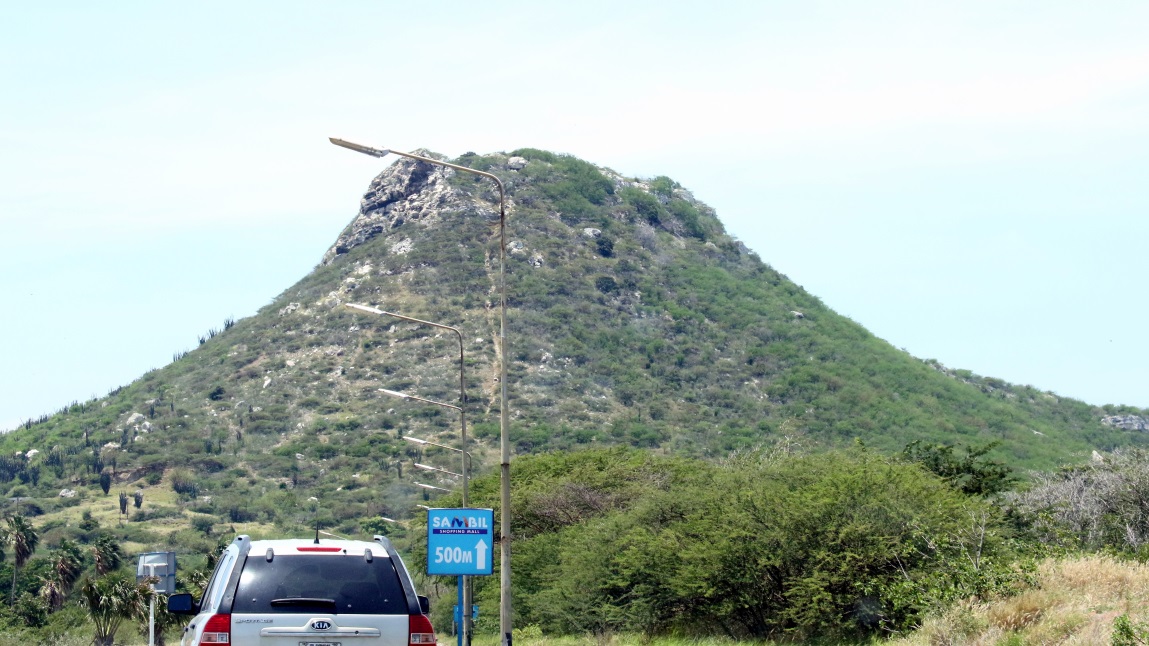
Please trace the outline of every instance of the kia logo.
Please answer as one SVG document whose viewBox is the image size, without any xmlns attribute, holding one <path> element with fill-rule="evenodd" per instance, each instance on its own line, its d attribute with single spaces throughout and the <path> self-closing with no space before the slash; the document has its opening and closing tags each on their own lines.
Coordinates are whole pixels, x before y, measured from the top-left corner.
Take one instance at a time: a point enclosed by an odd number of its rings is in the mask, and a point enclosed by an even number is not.
<svg viewBox="0 0 1149 646">
<path fill-rule="evenodd" d="M 327 630 L 331 628 L 331 623 L 327 621 L 321 620 L 317 620 L 312 623 L 313 629 L 318 630 Z"/>
</svg>

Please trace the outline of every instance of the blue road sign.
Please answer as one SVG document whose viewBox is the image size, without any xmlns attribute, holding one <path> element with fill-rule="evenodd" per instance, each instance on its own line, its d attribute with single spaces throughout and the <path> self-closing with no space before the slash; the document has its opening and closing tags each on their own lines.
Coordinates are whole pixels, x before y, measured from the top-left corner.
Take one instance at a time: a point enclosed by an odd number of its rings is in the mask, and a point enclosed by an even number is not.
<svg viewBox="0 0 1149 646">
<path fill-rule="evenodd" d="M 427 529 L 428 547 L 427 574 L 456 576 L 489 575 L 493 574 L 493 510 L 469 508 L 428 509 Z"/>
</svg>

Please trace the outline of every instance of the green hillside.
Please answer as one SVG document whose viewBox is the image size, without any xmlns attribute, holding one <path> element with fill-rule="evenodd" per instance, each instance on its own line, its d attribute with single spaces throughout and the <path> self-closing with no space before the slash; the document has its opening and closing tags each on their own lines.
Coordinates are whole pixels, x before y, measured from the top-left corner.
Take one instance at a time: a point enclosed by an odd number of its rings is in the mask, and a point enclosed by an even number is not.
<svg viewBox="0 0 1149 646">
<path fill-rule="evenodd" d="M 144 504 L 127 516 L 151 522 L 130 539 L 141 546 L 210 544 L 212 527 L 256 531 L 296 531 L 317 515 L 345 533 L 370 530 L 369 518 L 407 516 L 426 491 L 414 483 L 453 486 L 412 467 L 415 461 L 457 471 L 453 454 L 405 442 L 402 434 L 456 444 L 459 418 L 447 409 L 390 398 L 379 387 L 453 404 L 458 400 L 457 341 L 435 329 L 349 310 L 344 303 L 360 303 L 461 328 L 465 338 L 469 422 L 477 439 L 476 463 L 493 464 L 498 441 L 497 272 L 497 195 L 489 181 L 401 159 L 374 180 L 362 209 L 317 268 L 253 316 L 205 333 L 198 348 L 97 400 L 75 403 L 0 438 L 0 484 L 28 510 L 44 512 L 48 541 L 72 531 L 68 511 L 101 503 L 110 522 L 117 491 L 144 491 Z M 715 212 L 667 177 L 637 180 L 568 156 L 527 149 L 504 155 L 464 155 L 455 162 L 498 174 L 507 184 L 511 437 L 517 454 L 602 445 L 629 445 L 678 456 L 716 458 L 784 439 L 813 450 L 862 442 L 878 450 L 896 451 L 913 441 L 981 446 L 1000 441 L 994 456 L 1018 467 L 1044 468 L 1085 459 L 1092 451 L 1144 444 L 1144 433 L 1104 425 L 1105 414 L 1146 414 L 1135 409 L 1101 408 L 912 357 L 827 307 L 726 234 Z M 186 529 L 192 517 L 203 531 Z"/>
</svg>

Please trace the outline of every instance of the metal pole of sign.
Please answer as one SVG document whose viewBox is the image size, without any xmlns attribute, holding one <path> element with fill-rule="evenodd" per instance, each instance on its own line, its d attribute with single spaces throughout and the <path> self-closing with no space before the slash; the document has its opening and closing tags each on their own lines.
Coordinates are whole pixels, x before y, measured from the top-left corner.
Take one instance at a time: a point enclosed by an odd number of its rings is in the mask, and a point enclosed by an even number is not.
<svg viewBox="0 0 1149 646">
<path fill-rule="evenodd" d="M 154 581 L 156 564 L 144 564 L 148 571 L 148 575 L 152 580 L 149 585 L 151 591 L 149 607 L 149 637 L 148 646 L 155 646 L 155 583 Z"/>
</svg>

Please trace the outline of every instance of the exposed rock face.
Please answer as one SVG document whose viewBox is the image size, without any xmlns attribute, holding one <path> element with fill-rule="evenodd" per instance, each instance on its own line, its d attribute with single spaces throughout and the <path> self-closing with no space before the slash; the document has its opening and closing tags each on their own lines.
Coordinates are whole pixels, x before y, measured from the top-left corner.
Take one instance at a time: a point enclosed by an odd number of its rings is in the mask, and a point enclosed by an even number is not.
<svg viewBox="0 0 1149 646">
<path fill-rule="evenodd" d="M 405 158 L 401 158 L 382 172 L 373 180 L 361 201 L 359 214 L 324 255 L 322 264 L 328 264 L 337 256 L 346 253 L 352 249 L 409 221 L 430 224 L 445 211 L 455 211 L 465 208 L 462 198 L 446 181 L 455 172 L 448 168 Z M 421 150 L 416 153 L 428 157 L 438 157 L 427 151 Z"/>
<path fill-rule="evenodd" d="M 1101 420 L 1104 425 L 1132 431 L 1149 431 L 1149 420 L 1139 416 L 1133 415 L 1115 415 L 1103 417 Z"/>
</svg>

